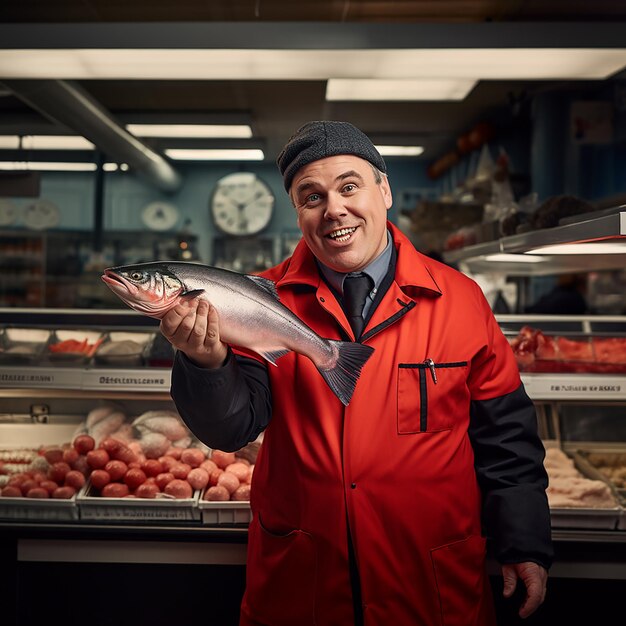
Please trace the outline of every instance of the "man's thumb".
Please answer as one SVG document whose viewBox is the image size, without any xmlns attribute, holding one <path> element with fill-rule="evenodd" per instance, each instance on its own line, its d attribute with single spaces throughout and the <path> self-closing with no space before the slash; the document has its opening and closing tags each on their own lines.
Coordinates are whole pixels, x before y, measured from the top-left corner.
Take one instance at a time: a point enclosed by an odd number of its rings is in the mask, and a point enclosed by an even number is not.
<svg viewBox="0 0 626 626">
<path fill-rule="evenodd" d="M 513 571 L 506 569 L 508 570 L 503 571 L 503 597 L 507 598 L 511 597 L 515 589 L 517 581 L 517 577 Z"/>
</svg>

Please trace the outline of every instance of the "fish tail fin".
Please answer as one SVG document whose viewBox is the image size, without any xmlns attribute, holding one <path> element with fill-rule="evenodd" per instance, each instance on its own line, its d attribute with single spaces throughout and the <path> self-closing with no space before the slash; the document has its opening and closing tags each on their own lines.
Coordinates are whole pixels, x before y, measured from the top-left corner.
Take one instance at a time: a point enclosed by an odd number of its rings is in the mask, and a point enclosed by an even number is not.
<svg viewBox="0 0 626 626">
<path fill-rule="evenodd" d="M 329 340 L 338 351 L 338 357 L 334 367 L 327 369 L 318 368 L 320 373 L 333 392 L 346 407 L 349 404 L 357 382 L 360 376 L 361 370 L 374 351 L 372 347 L 358 343 Z"/>
</svg>

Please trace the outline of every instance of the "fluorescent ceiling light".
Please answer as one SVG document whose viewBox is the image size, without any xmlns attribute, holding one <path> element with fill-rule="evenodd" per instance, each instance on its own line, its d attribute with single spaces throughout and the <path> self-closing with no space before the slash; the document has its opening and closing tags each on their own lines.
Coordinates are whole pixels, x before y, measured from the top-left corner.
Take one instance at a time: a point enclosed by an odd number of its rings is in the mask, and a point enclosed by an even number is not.
<svg viewBox="0 0 626 626">
<path fill-rule="evenodd" d="M 81 136 L 38 135 L 26 135 L 22 136 L 12 135 L 0 135 L 0 149 L 14 149 L 43 150 L 93 150 L 95 147 L 93 143 Z"/>
<path fill-rule="evenodd" d="M 237 49 L 0 49 L 0 74 L 3 78 L 106 79 L 227 80 L 231 79 L 270 80 L 326 80 L 330 78 L 434 78 L 511 80 L 606 79 L 626 66 L 626 48 L 497 48 L 474 49 L 408 49 L 298 50 Z"/>
<path fill-rule="evenodd" d="M 22 161 L 16 162 L 0 161 L 0 170 L 11 171 L 94 171 L 98 168 L 95 163 L 83 162 L 40 162 L 32 161 L 26 162 Z"/>
<path fill-rule="evenodd" d="M 386 145 L 375 145 L 377 149 L 382 156 L 419 156 L 424 152 L 424 148 L 421 146 L 408 146 Z"/>
<path fill-rule="evenodd" d="M 129 132 L 138 137 L 171 138 L 252 138 L 252 128 L 248 125 L 196 124 L 127 124 L 126 128 Z"/>
<path fill-rule="evenodd" d="M 483 257 L 485 261 L 509 263 L 513 262 L 528 263 L 544 262 L 547 260 L 541 256 L 534 256 L 526 254 L 517 254 L 495 253 Z"/>
<path fill-rule="evenodd" d="M 424 79 L 331 79 L 327 81 L 326 96 L 326 101 L 438 101 L 463 100 L 476 84 L 477 80 L 446 80 Z"/>
<path fill-rule="evenodd" d="M 552 245 L 544 246 L 530 250 L 525 254 L 555 255 L 588 254 L 626 254 L 626 240 L 622 241 L 608 242 L 592 242 Z"/>
<path fill-rule="evenodd" d="M 165 149 L 165 155 L 174 160 L 190 160 L 194 161 L 215 160 L 219 161 L 222 160 L 260 161 L 264 159 L 264 154 L 262 150 L 258 149 Z"/>
</svg>

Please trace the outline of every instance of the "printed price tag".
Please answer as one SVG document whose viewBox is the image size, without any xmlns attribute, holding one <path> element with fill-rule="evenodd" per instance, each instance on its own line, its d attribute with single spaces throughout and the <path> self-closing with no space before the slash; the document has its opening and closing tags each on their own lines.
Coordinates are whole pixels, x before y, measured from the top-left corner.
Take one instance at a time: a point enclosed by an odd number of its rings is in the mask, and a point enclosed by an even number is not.
<svg viewBox="0 0 626 626">
<path fill-rule="evenodd" d="M 39 388 L 80 388 L 80 383 L 82 372 L 80 369 L 59 368 L 29 368 L 21 369 L 13 367 L 11 368 L 0 368 L 0 387 Z"/>
<path fill-rule="evenodd" d="M 171 372 L 168 370 L 104 370 L 101 369 L 97 370 L 86 370 L 83 376 L 82 389 L 119 390 L 162 391 L 169 391 L 170 387 Z"/>
<path fill-rule="evenodd" d="M 622 400 L 626 399 L 626 377 L 597 375 L 566 375 L 526 374 L 521 377 L 529 396 L 534 400 L 588 400 Z"/>
</svg>

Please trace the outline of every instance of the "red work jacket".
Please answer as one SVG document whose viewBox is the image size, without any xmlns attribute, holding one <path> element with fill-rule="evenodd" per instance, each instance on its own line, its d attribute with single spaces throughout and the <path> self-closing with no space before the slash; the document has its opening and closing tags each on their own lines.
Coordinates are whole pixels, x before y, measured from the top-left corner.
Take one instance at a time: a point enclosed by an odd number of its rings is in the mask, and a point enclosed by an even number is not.
<svg viewBox="0 0 626 626">
<path fill-rule="evenodd" d="M 398 253 L 395 279 L 365 328 L 361 341 L 376 350 L 364 367 L 349 406 L 344 407 L 328 388 L 310 360 L 294 351 L 278 360 L 278 366 L 269 368 L 274 411 L 255 468 L 252 493 L 253 520 L 250 524 L 246 590 L 242 605 L 242 625 L 295 626 L 347 626 L 354 623 L 348 556 L 348 526 L 359 571 L 365 626 L 489 626 L 495 623 L 488 577 L 485 572 L 485 541 L 481 534 L 481 496 L 474 469 L 474 456 L 468 433 L 471 400 L 491 399 L 514 391 L 521 383 L 512 353 L 476 283 L 460 273 L 417 252 L 403 233 L 388 223 Z M 302 241 L 291 258 L 264 275 L 275 280 L 281 301 L 322 337 L 341 339 L 340 329 L 352 337 L 349 323 L 327 284 L 320 277 L 314 259 Z M 434 371 L 426 363 L 432 358 Z"/>
</svg>

